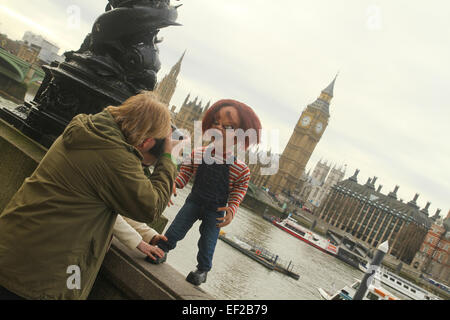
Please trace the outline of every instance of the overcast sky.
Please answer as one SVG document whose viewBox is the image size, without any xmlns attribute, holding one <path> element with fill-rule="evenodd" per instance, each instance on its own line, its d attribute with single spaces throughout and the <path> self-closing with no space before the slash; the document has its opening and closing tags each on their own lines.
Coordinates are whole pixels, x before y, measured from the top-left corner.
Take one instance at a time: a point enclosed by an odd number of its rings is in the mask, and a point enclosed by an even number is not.
<svg viewBox="0 0 450 320">
<path fill-rule="evenodd" d="M 317 98 L 339 72 L 330 109 L 331 120 L 306 169 L 313 169 L 318 160 L 323 159 L 339 166 L 347 164 L 346 179 L 359 169 L 358 183 L 365 183 L 369 177 L 377 176 L 385 194 L 400 186 L 398 194 L 405 202 L 412 200 L 416 192 L 420 194 L 418 204 L 422 208 L 430 201 L 430 215 L 434 215 L 437 208 L 442 209 L 441 215 L 446 216 L 449 210 L 450 188 L 450 154 L 449 139 L 450 105 L 448 96 L 450 80 L 450 3 L 445 0 L 422 1 L 352 0 L 335 1 L 331 0 L 304 1 L 300 0 L 182 0 L 178 20 L 183 26 L 163 29 L 160 34 L 165 40 L 159 45 L 162 68 L 158 76 L 160 80 L 187 49 L 176 93 L 171 103 L 179 108 L 187 95 L 198 96 L 205 103 L 223 98 L 238 99 L 253 107 L 260 117 L 264 128 L 268 130 L 279 130 L 279 152 L 283 151 L 303 110 Z M 107 0 L 0 0 L 0 31 L 15 39 L 21 39 L 25 31 L 30 30 L 43 35 L 61 47 L 61 52 L 78 49 L 96 18 L 104 11 Z"/>
</svg>

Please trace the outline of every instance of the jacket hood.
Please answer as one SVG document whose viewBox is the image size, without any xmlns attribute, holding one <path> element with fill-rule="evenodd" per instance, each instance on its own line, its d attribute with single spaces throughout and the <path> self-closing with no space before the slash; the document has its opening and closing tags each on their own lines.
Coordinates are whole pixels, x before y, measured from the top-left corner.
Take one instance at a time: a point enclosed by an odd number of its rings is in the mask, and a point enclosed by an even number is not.
<svg viewBox="0 0 450 320">
<path fill-rule="evenodd" d="M 105 110 L 97 114 L 93 115 L 80 114 L 73 118 L 63 133 L 62 137 L 65 147 L 71 149 L 116 149 L 125 148 L 129 151 L 135 153 L 140 159 L 142 156 L 138 150 L 126 142 L 125 138 L 111 114 L 106 110 Z"/>
</svg>

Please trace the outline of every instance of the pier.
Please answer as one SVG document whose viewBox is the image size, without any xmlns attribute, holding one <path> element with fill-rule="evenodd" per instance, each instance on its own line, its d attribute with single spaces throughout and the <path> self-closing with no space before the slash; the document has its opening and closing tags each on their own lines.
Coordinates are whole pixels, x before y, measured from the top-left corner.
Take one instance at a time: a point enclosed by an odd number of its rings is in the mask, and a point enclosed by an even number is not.
<svg viewBox="0 0 450 320">
<path fill-rule="evenodd" d="M 265 249 L 251 242 L 249 243 L 245 241 L 245 242 L 239 239 L 233 239 L 229 238 L 224 234 L 220 234 L 219 239 L 223 241 L 239 251 L 250 258 L 259 263 L 270 270 L 274 270 L 297 280 L 300 278 L 299 274 L 293 272 L 294 266 L 291 262 L 287 263 L 283 263 L 280 258 L 276 254 L 272 253 Z"/>
</svg>

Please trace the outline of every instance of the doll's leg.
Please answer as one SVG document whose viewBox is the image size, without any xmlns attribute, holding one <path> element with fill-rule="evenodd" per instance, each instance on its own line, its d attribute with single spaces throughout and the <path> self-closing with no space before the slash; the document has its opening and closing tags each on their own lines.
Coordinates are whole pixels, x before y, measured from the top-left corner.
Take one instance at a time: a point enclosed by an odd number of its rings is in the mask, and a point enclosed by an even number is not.
<svg viewBox="0 0 450 320">
<path fill-rule="evenodd" d="M 184 205 L 180 210 L 172 223 L 164 235 L 168 238 L 168 242 L 160 241 L 158 247 L 167 252 L 174 249 L 176 246 L 177 242 L 183 239 L 192 226 L 198 219 L 201 208 L 192 201 L 186 201 Z"/>
<path fill-rule="evenodd" d="M 210 271 L 212 267 L 212 262 L 215 249 L 220 230 L 216 225 L 218 224 L 217 218 L 220 218 L 224 216 L 224 212 L 219 212 L 209 211 L 205 211 L 202 218 L 202 222 L 200 226 L 200 238 L 198 242 L 198 252 L 197 259 L 198 263 L 197 268 L 200 271 Z"/>
</svg>

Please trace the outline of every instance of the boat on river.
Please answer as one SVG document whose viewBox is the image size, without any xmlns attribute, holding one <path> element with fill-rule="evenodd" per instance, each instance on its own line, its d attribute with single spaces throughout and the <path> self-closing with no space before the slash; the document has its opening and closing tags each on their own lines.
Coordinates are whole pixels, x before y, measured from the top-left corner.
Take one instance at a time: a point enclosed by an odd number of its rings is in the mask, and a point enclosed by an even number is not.
<svg viewBox="0 0 450 320">
<path fill-rule="evenodd" d="M 349 286 L 345 286 L 341 289 L 334 293 L 330 293 L 322 288 L 318 288 L 319 293 L 324 300 L 353 300 L 353 298 L 360 286 L 361 280 L 358 280 Z M 384 288 L 378 285 L 372 283 L 368 288 L 362 300 L 402 300 Z"/>
<path fill-rule="evenodd" d="M 264 215 L 263 214 L 263 219 L 272 223 L 272 221 L 278 219 L 278 218 L 274 216 Z"/>
<path fill-rule="evenodd" d="M 448 293 L 450 293 L 450 288 L 446 285 L 435 280 L 427 277 L 422 274 L 421 273 L 421 278 L 433 285 Z"/>
<path fill-rule="evenodd" d="M 414 300 L 441 300 L 440 298 L 423 289 L 401 277 L 389 271 L 382 267 L 378 267 L 375 273 L 375 278 L 382 283 L 386 285 L 408 297 Z M 367 267 L 361 263 L 359 269 L 364 272 L 367 272 Z"/>
<path fill-rule="evenodd" d="M 225 232 L 221 231 L 219 235 L 219 239 L 223 241 L 247 256 L 270 270 L 273 270 L 284 274 L 296 280 L 300 278 L 299 274 L 295 273 L 293 270 L 295 266 L 290 262 L 287 264 L 283 264 L 281 260 L 277 255 L 270 252 L 254 244 L 251 244 L 236 237 L 227 237 Z"/>
<path fill-rule="evenodd" d="M 289 217 L 281 221 L 273 220 L 272 223 L 279 228 L 288 233 L 312 246 L 322 251 L 331 255 L 336 256 L 338 248 L 334 245 L 329 240 L 314 233 L 306 228 L 303 227 L 298 224 L 297 221 L 290 217 Z"/>
</svg>

